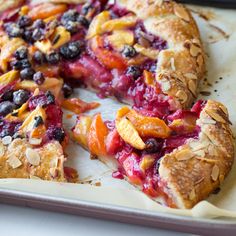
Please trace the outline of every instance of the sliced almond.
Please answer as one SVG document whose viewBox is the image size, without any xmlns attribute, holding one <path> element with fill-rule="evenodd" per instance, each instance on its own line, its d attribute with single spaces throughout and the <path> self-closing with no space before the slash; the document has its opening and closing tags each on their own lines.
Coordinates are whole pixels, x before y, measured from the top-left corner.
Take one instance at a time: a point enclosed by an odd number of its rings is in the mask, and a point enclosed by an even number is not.
<svg viewBox="0 0 236 236">
<path fill-rule="evenodd" d="M 31 138 L 33 137 L 29 138 L 29 143 L 32 145 L 40 145 L 42 142 L 42 138 Z"/>
<path fill-rule="evenodd" d="M 188 79 L 195 80 L 197 80 L 198 79 L 196 75 L 192 73 L 187 73 L 183 75 Z"/>
<path fill-rule="evenodd" d="M 199 67 L 203 67 L 202 66 L 204 62 L 203 56 L 201 54 L 199 55 L 198 55 L 197 59 L 197 63 Z"/>
<path fill-rule="evenodd" d="M 13 156 L 11 156 L 8 160 L 9 165 L 14 169 L 15 169 L 21 166 L 22 164 L 22 163 L 17 157 Z"/>
<path fill-rule="evenodd" d="M 171 87 L 171 85 L 169 81 L 165 79 L 161 81 L 161 87 L 163 92 L 165 92 L 169 91 L 169 90 Z"/>
<path fill-rule="evenodd" d="M 31 148 L 27 148 L 26 151 L 26 157 L 29 163 L 35 166 L 39 165 L 40 163 L 40 158 L 41 160 L 40 156 L 37 151 Z"/>
<path fill-rule="evenodd" d="M 180 90 L 176 93 L 176 96 L 180 101 L 182 103 L 186 102 L 188 97 L 187 96 L 187 95 L 184 91 Z"/>
<path fill-rule="evenodd" d="M 197 87 L 195 81 L 193 80 L 189 80 L 188 83 L 188 87 L 190 91 L 191 91 L 194 96 L 196 96 L 196 91 Z"/>
<path fill-rule="evenodd" d="M 139 135 L 137 131 L 133 125 L 128 119 L 124 117 L 124 118 L 121 119 L 116 121 L 116 127 L 119 134 L 124 141 L 128 143 L 135 148 L 141 150 L 145 149 L 145 144 Z"/>
<path fill-rule="evenodd" d="M 205 151 L 203 150 L 199 150 L 194 152 L 196 156 L 201 157 L 203 158 L 205 155 Z"/>
<path fill-rule="evenodd" d="M 201 52 L 201 48 L 200 48 L 193 44 L 191 44 L 190 48 L 190 52 L 191 56 L 195 57 L 199 55 L 198 54 L 202 53 Z"/>
<path fill-rule="evenodd" d="M 174 8 L 174 11 L 175 15 L 188 22 L 190 21 L 189 13 L 187 11 L 182 5 L 176 4 Z"/>
<path fill-rule="evenodd" d="M 213 110 L 209 109 L 205 111 L 207 112 L 206 113 L 216 121 L 223 123 L 226 123 L 226 120 L 219 114 L 218 114 L 216 110 Z"/>
<path fill-rule="evenodd" d="M 172 57 L 170 60 L 171 69 L 174 71 L 176 70 L 175 63 L 175 59 Z"/>
<path fill-rule="evenodd" d="M 219 176 L 220 170 L 218 166 L 216 165 L 214 165 L 212 169 L 211 176 L 211 177 L 213 181 L 217 181 L 217 180 Z"/>
<path fill-rule="evenodd" d="M 218 161 L 214 159 L 205 158 L 205 157 L 196 156 L 196 159 L 207 162 L 211 164 L 217 163 Z"/>
<path fill-rule="evenodd" d="M 182 161 L 191 159 L 194 155 L 194 154 L 191 150 L 187 149 L 184 149 L 180 151 L 175 154 L 175 156 L 178 161 Z"/>
<path fill-rule="evenodd" d="M 5 148 L 3 144 L 1 142 L 0 145 L 0 157 L 3 157 L 5 153 Z"/>
<path fill-rule="evenodd" d="M 204 118 L 200 120 L 202 121 L 201 122 L 204 124 L 214 124 L 212 125 L 216 124 L 216 121 L 210 118 Z"/>
<path fill-rule="evenodd" d="M 12 137 L 10 136 L 6 136 L 2 138 L 2 143 L 5 145 L 9 145 L 12 141 Z"/>
</svg>

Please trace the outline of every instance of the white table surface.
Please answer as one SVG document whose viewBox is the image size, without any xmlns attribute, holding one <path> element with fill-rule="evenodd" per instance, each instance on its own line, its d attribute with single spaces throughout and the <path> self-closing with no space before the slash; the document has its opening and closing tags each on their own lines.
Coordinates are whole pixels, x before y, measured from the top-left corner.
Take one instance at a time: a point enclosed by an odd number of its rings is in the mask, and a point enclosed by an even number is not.
<svg viewBox="0 0 236 236">
<path fill-rule="evenodd" d="M 43 211 L 34 209 L 8 205 L 0 204 L 0 236 L 48 236 L 46 235 L 55 236 L 69 236 L 78 235 L 91 236 L 95 235 L 98 236 L 102 235 L 103 236 L 133 236 L 131 235 L 140 236 L 150 236 L 155 235 L 170 236 L 174 235 L 177 236 L 186 234 L 161 230 L 134 225 L 125 224 L 82 217 L 58 213 Z"/>
</svg>

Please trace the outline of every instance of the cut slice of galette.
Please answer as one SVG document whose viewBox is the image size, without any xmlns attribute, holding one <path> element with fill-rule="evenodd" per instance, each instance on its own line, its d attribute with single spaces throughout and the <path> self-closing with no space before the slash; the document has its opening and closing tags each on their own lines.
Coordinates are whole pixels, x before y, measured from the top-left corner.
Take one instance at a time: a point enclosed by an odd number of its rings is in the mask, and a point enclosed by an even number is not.
<svg viewBox="0 0 236 236">
<path fill-rule="evenodd" d="M 73 130 L 75 140 L 88 149 L 91 153 L 110 166 L 118 170 L 113 173 L 114 177 L 122 178 L 124 177 L 131 183 L 155 200 L 164 202 L 167 206 L 181 208 L 190 208 L 200 201 L 208 197 L 223 181 L 229 172 L 233 164 L 234 154 L 233 137 L 229 126 L 230 124 L 226 108 L 221 104 L 217 102 L 209 100 L 209 101 L 199 101 L 193 106 L 191 110 L 179 110 L 161 118 L 151 116 L 143 110 L 138 111 L 127 107 L 121 108 L 117 113 L 115 121 L 103 121 L 100 114 L 91 117 L 83 115 L 79 116 L 77 123 Z"/>
</svg>

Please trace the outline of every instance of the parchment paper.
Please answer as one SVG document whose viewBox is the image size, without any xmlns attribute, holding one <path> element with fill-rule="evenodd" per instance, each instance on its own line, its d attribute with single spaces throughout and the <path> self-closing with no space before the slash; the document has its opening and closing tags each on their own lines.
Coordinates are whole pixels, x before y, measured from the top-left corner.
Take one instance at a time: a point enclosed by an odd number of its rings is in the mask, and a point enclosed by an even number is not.
<svg viewBox="0 0 236 236">
<path fill-rule="evenodd" d="M 205 218 L 224 217 L 232 217 L 236 223 L 236 165 L 234 165 L 232 170 L 222 186 L 221 190 L 218 194 L 212 195 L 205 201 L 199 203 L 191 210 L 180 210 L 172 209 L 159 205 L 137 190 L 125 181 L 112 178 L 111 174 L 113 170 L 96 160 L 91 160 L 89 153 L 84 150 L 71 141 L 67 151 L 68 157 L 67 166 L 72 166 L 78 170 L 82 184 L 77 184 L 57 183 L 34 180 L 0 179 L 0 188 L 7 189 L 21 190 L 28 192 L 46 194 L 52 196 L 58 196 L 76 200 L 77 199 L 98 202 L 104 204 L 114 204 L 122 206 L 154 211 Z M 200 96 L 199 98 L 210 99 L 214 99 L 224 103 L 228 107 L 232 124 L 234 135 L 236 131 L 236 67 L 236 11 L 232 10 L 222 10 L 210 8 L 188 6 L 195 12 L 194 14 L 199 26 L 207 55 L 207 68 L 208 72 L 206 78 L 201 87 L 202 94 L 211 94 L 208 96 Z M 112 99 L 100 99 L 93 93 L 77 88 L 76 92 L 80 97 L 87 101 L 98 101 L 102 104 L 98 109 L 91 111 L 90 114 L 101 112 L 104 119 L 114 119 L 116 110 L 123 105 Z M 75 119 L 75 115 L 69 120 L 67 116 L 68 112 L 65 112 L 64 119 L 67 128 L 69 129 L 73 126 Z"/>
</svg>

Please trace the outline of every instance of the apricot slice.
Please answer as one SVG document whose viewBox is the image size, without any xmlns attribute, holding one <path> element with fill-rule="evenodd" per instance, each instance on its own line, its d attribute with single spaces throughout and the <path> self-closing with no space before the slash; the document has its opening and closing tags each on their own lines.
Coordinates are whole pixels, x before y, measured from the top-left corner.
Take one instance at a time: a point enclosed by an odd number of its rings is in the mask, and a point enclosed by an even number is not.
<svg viewBox="0 0 236 236">
<path fill-rule="evenodd" d="M 100 113 L 96 115 L 95 115 L 92 121 L 89 132 L 87 138 L 88 147 L 91 153 L 98 156 L 100 155 L 103 156 L 107 155 L 105 143 L 105 138 L 107 137 L 108 133 L 108 129 L 104 122 L 103 121 Z"/>
<path fill-rule="evenodd" d="M 135 110 L 131 110 L 130 112 L 126 114 L 126 116 L 134 126 L 142 138 L 143 137 L 150 137 L 161 138 L 165 138 L 169 137 L 171 131 L 169 127 L 166 125 L 164 121 L 156 117 L 149 117 L 138 114 Z"/>
<path fill-rule="evenodd" d="M 62 13 L 66 11 L 67 9 L 67 8 L 66 4 L 57 4 L 47 3 L 43 3 L 36 6 L 29 11 L 28 16 L 32 18 L 33 20 L 40 19 L 44 19 L 54 15 Z"/>
</svg>

